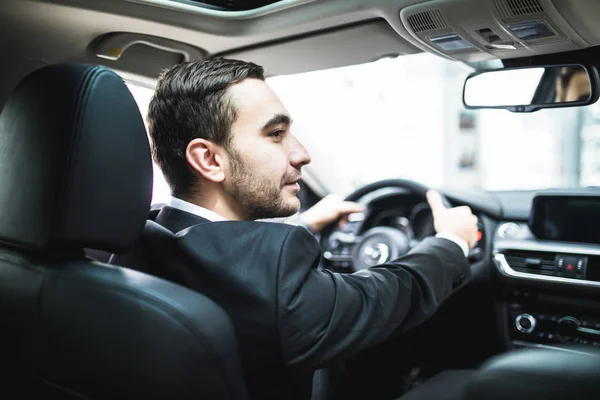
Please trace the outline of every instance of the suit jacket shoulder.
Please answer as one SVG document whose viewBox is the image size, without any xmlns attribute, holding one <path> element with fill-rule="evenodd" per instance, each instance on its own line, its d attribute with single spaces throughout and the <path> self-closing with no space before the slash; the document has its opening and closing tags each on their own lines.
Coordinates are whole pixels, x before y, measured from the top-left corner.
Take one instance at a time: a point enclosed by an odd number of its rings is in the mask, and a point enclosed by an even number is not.
<svg viewBox="0 0 600 400">
<path fill-rule="evenodd" d="M 250 358 L 259 365 L 276 359 L 281 364 L 281 343 L 278 329 L 279 283 L 282 279 L 280 271 L 281 260 L 288 252 L 295 253 L 297 247 L 290 243 L 290 237 L 295 229 L 303 229 L 308 236 L 299 245 L 304 258 L 294 261 L 298 270 L 308 270 L 318 265 L 320 250 L 317 240 L 304 229 L 286 224 L 269 222 L 254 222 L 225 221 L 194 225 L 176 233 L 177 246 L 184 254 L 186 266 L 185 284 L 211 297 L 228 311 L 240 335 L 240 341 L 252 349 Z"/>
</svg>

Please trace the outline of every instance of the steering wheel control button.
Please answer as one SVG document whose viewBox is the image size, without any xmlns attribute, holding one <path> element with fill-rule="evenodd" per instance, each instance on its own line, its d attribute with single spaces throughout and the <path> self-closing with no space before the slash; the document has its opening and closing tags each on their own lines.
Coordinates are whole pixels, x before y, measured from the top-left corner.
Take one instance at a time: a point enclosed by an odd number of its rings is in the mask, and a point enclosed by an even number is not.
<svg viewBox="0 0 600 400">
<path fill-rule="evenodd" d="M 528 334 L 532 333 L 536 326 L 536 319 L 531 315 L 527 313 L 522 313 L 517 316 L 515 320 L 515 326 L 517 330 L 523 333 Z"/>
</svg>

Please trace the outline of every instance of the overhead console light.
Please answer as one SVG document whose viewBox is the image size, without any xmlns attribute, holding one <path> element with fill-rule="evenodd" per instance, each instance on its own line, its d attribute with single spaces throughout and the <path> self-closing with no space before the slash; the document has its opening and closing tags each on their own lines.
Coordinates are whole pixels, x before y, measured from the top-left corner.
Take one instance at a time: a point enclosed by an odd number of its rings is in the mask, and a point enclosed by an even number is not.
<svg viewBox="0 0 600 400">
<path fill-rule="evenodd" d="M 469 49 L 473 47 L 473 45 L 455 33 L 447 33 L 449 34 L 430 36 L 427 39 L 442 50 L 449 51 Z"/>
<path fill-rule="evenodd" d="M 427 37 L 428 40 L 441 49 L 445 51 L 452 51 L 468 49 L 474 47 L 471 43 L 464 39 L 458 34 L 442 34 L 438 35 L 432 36 Z"/>
<path fill-rule="evenodd" d="M 510 23 L 506 25 L 509 30 L 516 36 L 520 39 L 526 41 L 551 37 L 556 36 L 556 35 L 548 26 L 545 22 L 541 21 L 530 21 L 528 22 Z"/>
</svg>

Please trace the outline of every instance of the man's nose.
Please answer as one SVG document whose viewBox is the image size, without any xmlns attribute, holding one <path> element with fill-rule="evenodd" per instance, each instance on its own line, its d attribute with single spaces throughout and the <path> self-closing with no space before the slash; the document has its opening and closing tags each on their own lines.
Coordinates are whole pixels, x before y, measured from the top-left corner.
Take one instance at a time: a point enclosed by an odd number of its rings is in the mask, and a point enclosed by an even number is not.
<svg viewBox="0 0 600 400">
<path fill-rule="evenodd" d="M 294 167 L 298 169 L 305 165 L 309 164 L 311 162 L 311 158 L 307 150 L 297 138 L 293 137 L 293 141 L 292 146 L 290 150 L 290 164 Z"/>
</svg>

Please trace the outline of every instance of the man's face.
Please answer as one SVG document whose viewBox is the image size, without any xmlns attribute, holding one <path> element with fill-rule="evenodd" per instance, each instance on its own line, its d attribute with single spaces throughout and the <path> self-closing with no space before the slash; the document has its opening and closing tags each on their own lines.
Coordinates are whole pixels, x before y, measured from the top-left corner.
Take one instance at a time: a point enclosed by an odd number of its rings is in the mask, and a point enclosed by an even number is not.
<svg viewBox="0 0 600 400">
<path fill-rule="evenodd" d="M 240 216 L 246 220 L 282 217 L 290 216 L 299 210 L 300 202 L 296 195 L 300 189 L 298 182 L 301 177 L 301 167 L 310 162 L 310 156 L 304 147 L 290 132 L 291 120 L 287 111 L 277 96 L 264 81 L 256 79 L 247 79 L 229 88 L 229 92 L 238 116 L 232 127 L 232 139 L 228 152 L 228 162 L 224 185 L 225 192 L 231 197 Z"/>
</svg>

